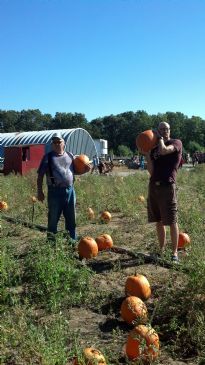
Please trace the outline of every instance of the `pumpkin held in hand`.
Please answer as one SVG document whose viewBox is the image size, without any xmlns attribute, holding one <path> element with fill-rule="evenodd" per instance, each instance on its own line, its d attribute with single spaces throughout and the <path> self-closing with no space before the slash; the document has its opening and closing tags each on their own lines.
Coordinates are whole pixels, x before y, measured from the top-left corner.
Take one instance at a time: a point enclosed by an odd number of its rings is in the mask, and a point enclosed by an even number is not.
<svg viewBox="0 0 205 365">
<path fill-rule="evenodd" d="M 146 130 L 138 135 L 136 139 L 136 144 L 141 153 L 146 153 L 153 149 L 157 144 L 158 143 L 158 139 L 156 133 L 155 133 L 151 130 Z"/>
<path fill-rule="evenodd" d="M 106 362 L 104 357 L 102 353 L 98 350 L 92 347 L 88 347 L 83 350 L 82 359 L 75 359 L 74 361 L 74 365 L 106 365 Z"/>
<path fill-rule="evenodd" d="M 159 350 L 160 346 L 159 341 L 159 337 L 155 330 L 149 326 L 143 325 L 138 325 L 132 330 L 129 333 L 125 347 L 125 351 L 127 356 L 130 360 L 138 360 L 140 359 L 146 361 L 152 361 L 156 359 L 159 355 Z"/>
<path fill-rule="evenodd" d="M 189 235 L 186 233 L 180 232 L 179 235 L 178 244 L 178 248 L 183 248 L 190 244 L 190 240 L 191 242 Z"/>
<path fill-rule="evenodd" d="M 107 249 L 110 249 L 113 245 L 113 241 L 110 235 L 106 234 L 102 234 L 96 238 L 95 241 L 97 242 L 98 248 L 99 251 Z"/>
<path fill-rule="evenodd" d="M 96 242 L 92 237 L 86 236 L 87 237 L 82 237 L 79 242 L 78 247 L 78 251 L 80 258 L 84 258 L 88 259 L 94 257 L 96 257 L 98 253 L 98 246 Z"/>
<path fill-rule="evenodd" d="M 126 298 L 122 301 L 121 308 L 121 316 L 124 321 L 129 324 L 133 324 L 133 321 L 139 321 L 139 323 L 146 323 L 148 318 L 148 313 L 147 308 L 145 304 L 140 298 L 134 296 L 130 296 Z"/>
<path fill-rule="evenodd" d="M 75 173 L 79 174 L 83 174 L 89 171 L 90 171 L 90 162 L 88 156 L 84 154 L 82 154 L 80 155 L 75 157 L 73 161 Z"/>
<path fill-rule="evenodd" d="M 139 297 L 139 298 L 143 300 L 147 300 L 151 295 L 151 288 L 149 282 L 145 276 L 140 274 L 138 274 L 134 276 L 129 276 L 126 281 L 125 286 L 125 291 L 126 295 Z"/>
</svg>

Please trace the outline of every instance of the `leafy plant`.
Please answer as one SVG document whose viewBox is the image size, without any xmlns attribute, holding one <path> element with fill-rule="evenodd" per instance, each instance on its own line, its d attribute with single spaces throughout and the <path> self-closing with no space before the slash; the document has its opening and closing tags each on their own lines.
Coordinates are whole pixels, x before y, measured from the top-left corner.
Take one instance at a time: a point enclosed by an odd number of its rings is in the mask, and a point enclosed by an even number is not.
<svg viewBox="0 0 205 365">
<path fill-rule="evenodd" d="M 28 283 L 29 288 L 27 296 L 33 302 L 42 304 L 47 309 L 51 311 L 56 311 L 60 308 L 81 304 L 87 296 L 89 289 L 89 280 L 91 273 L 86 267 L 79 266 L 79 263 L 74 257 L 73 249 L 63 242 L 62 237 L 59 237 L 53 248 L 48 242 L 34 241 L 32 247 L 25 260 L 25 271 L 24 278 Z"/>
</svg>

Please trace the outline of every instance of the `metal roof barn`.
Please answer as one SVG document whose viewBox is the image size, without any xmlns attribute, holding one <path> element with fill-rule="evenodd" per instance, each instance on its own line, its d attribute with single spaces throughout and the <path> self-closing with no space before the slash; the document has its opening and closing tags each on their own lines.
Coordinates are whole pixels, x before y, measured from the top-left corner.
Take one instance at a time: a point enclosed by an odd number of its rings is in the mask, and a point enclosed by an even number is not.
<svg viewBox="0 0 205 365">
<path fill-rule="evenodd" d="M 51 150 L 51 139 L 53 134 L 60 131 L 65 141 L 65 150 L 69 151 L 75 155 L 86 154 L 90 159 L 97 154 L 96 147 L 94 141 L 90 135 L 87 131 L 81 128 L 77 128 L 73 129 L 50 130 L 38 131 L 21 132 L 7 133 L 0 133 L 0 157 L 4 157 L 4 147 L 13 146 L 23 145 L 38 144 L 45 144 L 45 151 L 48 152 Z"/>
</svg>

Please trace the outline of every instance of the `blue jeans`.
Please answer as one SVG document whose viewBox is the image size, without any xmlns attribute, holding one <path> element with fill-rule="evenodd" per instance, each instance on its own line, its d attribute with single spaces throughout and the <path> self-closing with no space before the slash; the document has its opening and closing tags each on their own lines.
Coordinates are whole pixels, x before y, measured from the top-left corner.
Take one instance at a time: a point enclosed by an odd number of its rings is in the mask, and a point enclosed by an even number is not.
<svg viewBox="0 0 205 365">
<path fill-rule="evenodd" d="M 65 230 L 69 232 L 71 238 L 75 240 L 77 239 L 75 230 L 76 226 L 75 205 L 76 200 L 74 187 L 67 187 L 69 188 L 49 186 L 48 189 L 48 233 L 53 233 L 53 234 L 57 233 L 57 226 L 62 212 L 65 219 Z"/>
</svg>

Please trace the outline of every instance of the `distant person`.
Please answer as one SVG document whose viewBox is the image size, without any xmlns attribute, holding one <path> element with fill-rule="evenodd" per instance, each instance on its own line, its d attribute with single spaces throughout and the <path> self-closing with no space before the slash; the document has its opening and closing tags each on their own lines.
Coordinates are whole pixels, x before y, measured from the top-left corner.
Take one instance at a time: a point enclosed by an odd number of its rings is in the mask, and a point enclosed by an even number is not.
<svg viewBox="0 0 205 365">
<path fill-rule="evenodd" d="M 94 171 L 98 171 L 99 157 L 98 159 L 97 155 L 94 155 L 93 158 L 93 165 L 91 171 L 91 175 Z"/>
<path fill-rule="evenodd" d="M 138 155 L 134 156 L 133 156 L 132 160 L 133 162 L 136 166 L 138 169 L 140 166 L 140 159 Z"/>
<path fill-rule="evenodd" d="M 140 157 L 139 165 L 142 170 L 144 170 L 145 164 L 144 156 L 142 154 Z"/>
<path fill-rule="evenodd" d="M 102 159 L 99 159 L 98 169 L 100 174 L 104 174 L 106 169 L 104 162 L 103 163 Z"/>
<path fill-rule="evenodd" d="M 182 142 L 179 140 L 170 138 L 170 128 L 169 124 L 165 122 L 161 122 L 156 133 L 158 137 L 158 144 L 151 152 L 146 154 L 147 162 L 147 168 L 150 174 L 150 178 L 148 196 L 148 222 L 156 222 L 156 227 L 158 239 L 161 251 L 164 251 L 166 243 L 166 226 L 170 226 L 170 234 L 172 245 L 172 262 L 178 262 L 178 242 L 179 232 L 177 220 L 177 207 L 176 184 L 176 176 L 182 156 Z"/>
<path fill-rule="evenodd" d="M 43 202 L 45 198 L 43 190 L 43 183 L 44 175 L 46 175 L 48 192 L 48 221 L 47 232 L 48 239 L 54 240 L 57 232 L 57 226 L 62 212 L 65 219 L 65 230 L 68 231 L 72 240 L 77 240 L 76 229 L 76 223 L 75 204 L 76 200 L 74 186 L 74 170 L 73 159 L 74 157 L 71 153 L 64 150 L 65 142 L 60 133 L 58 132 L 53 134 L 51 141 L 52 151 L 44 155 L 37 172 L 38 173 L 37 184 L 37 197 L 39 201 Z M 90 166 L 88 166 L 89 171 Z"/>
<path fill-rule="evenodd" d="M 190 164 L 190 154 L 188 152 L 186 155 L 186 163 L 189 164 Z"/>
<path fill-rule="evenodd" d="M 194 168 L 199 162 L 198 156 L 197 153 L 194 153 L 192 156 L 192 164 Z"/>
</svg>

